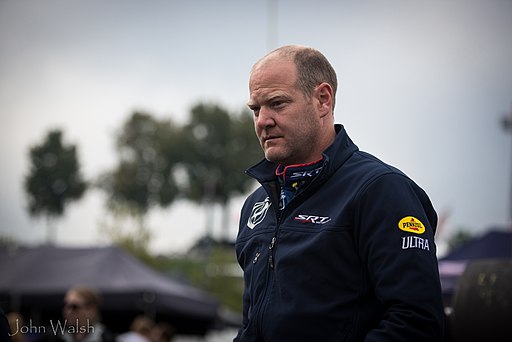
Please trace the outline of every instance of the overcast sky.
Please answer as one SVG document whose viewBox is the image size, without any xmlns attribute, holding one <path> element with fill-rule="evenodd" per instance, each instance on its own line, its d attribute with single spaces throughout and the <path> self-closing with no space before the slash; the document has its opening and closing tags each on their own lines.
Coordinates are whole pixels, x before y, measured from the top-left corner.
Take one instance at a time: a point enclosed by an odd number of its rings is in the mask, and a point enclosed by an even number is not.
<svg viewBox="0 0 512 342">
<path fill-rule="evenodd" d="M 401 1 L 351 1 L 243 0 L 205 1 L 0 0 L 0 235 L 13 237 L 24 243 L 39 243 L 45 240 L 45 222 L 28 217 L 22 182 L 29 169 L 28 149 L 41 142 L 50 128 L 62 128 L 66 142 L 76 144 L 85 177 L 92 179 L 115 165 L 114 133 L 134 110 L 144 110 L 159 118 L 172 118 L 181 123 L 186 121 L 190 107 L 200 101 L 213 101 L 234 112 L 243 108 L 248 98 L 247 78 L 252 64 L 271 49 L 286 44 L 308 45 L 323 51 L 337 71 L 340 85 L 337 96 L 336 121 L 345 125 L 350 136 L 360 148 L 403 170 L 426 190 L 438 212 L 446 221 L 437 238 L 441 247 L 450 235 L 462 227 L 479 235 L 494 226 L 505 227 L 509 221 L 512 155 L 512 132 L 506 133 L 499 122 L 512 108 L 512 1 L 502 0 Z M 183 251 L 205 231 L 204 209 L 180 201 L 169 208 L 152 212 L 147 222 L 154 236 L 152 249 L 159 252 Z M 104 242 L 99 228 L 107 215 L 103 194 L 93 191 L 69 207 L 65 216 L 57 225 L 57 244 L 87 246 Z M 236 237 L 240 198 L 232 203 L 229 236 Z M 220 233 L 219 210 L 214 225 L 216 235 Z"/>
</svg>

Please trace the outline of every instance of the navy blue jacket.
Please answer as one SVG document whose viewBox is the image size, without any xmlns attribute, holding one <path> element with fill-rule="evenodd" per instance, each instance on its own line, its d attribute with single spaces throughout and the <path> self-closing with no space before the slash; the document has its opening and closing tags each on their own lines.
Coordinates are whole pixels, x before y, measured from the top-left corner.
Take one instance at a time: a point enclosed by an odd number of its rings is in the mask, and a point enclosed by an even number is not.
<svg viewBox="0 0 512 342">
<path fill-rule="evenodd" d="M 437 215 L 426 193 L 401 171 L 360 150 L 350 139 L 341 125 L 336 125 L 337 135 L 333 144 L 323 152 L 324 162 L 322 170 L 310 184 L 296 194 L 279 216 L 278 209 L 279 190 L 275 174 L 276 164 L 264 160 L 246 171 L 262 185 L 248 197 L 243 206 L 236 246 L 238 262 L 244 271 L 243 325 L 234 341 L 256 341 L 296 342 L 385 341 L 442 341 L 444 318 L 434 236 L 437 220 Z"/>
</svg>

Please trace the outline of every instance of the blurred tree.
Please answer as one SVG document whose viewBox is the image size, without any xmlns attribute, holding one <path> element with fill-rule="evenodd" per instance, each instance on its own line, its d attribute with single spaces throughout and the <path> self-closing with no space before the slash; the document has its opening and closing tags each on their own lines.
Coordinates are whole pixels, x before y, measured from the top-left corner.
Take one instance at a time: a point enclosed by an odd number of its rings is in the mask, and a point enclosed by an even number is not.
<svg viewBox="0 0 512 342">
<path fill-rule="evenodd" d="M 13 249 L 17 248 L 19 244 L 17 240 L 13 237 L 6 235 L 0 235 L 0 250 L 1 248 L 8 249 Z"/>
<path fill-rule="evenodd" d="M 180 160 L 181 146 L 179 129 L 169 120 L 158 121 L 149 114 L 136 112 L 127 120 L 117 138 L 116 144 L 120 158 L 118 165 L 114 170 L 103 175 L 100 179 L 99 186 L 109 195 L 109 206 L 121 206 L 134 216 L 144 216 L 150 208 L 157 205 L 165 207 L 171 204 L 178 194 L 178 190 L 175 179 L 174 171 L 178 161 Z"/>
<path fill-rule="evenodd" d="M 151 235 L 145 223 L 147 211 L 156 206 L 167 207 L 175 200 L 179 193 L 175 178 L 175 172 L 184 150 L 180 129 L 170 120 L 158 120 L 146 113 L 134 112 L 124 124 L 116 139 L 116 146 L 119 153 L 119 163 L 113 170 L 102 175 L 99 180 L 99 187 L 107 193 L 109 210 L 112 214 L 113 221 L 109 223 L 104 222 L 100 228 L 111 241 L 147 262 L 150 258 L 148 249 Z M 135 229 L 129 229 L 129 223 L 126 218 L 132 219 L 135 224 Z"/>
<path fill-rule="evenodd" d="M 219 204 L 228 209 L 230 197 L 247 192 L 253 183 L 252 179 L 244 174 L 244 170 L 261 158 L 262 152 L 254 133 L 252 116 L 248 110 L 234 115 L 217 105 L 198 104 L 192 108 L 188 123 L 180 128 L 169 121 L 160 121 L 145 113 L 134 113 L 124 124 L 116 140 L 119 154 L 119 163 L 114 169 L 101 177 L 99 185 L 107 194 L 111 221 L 105 218 L 100 229 L 110 240 L 154 268 L 180 275 L 197 285 L 218 295 L 230 307 L 238 311 L 243 281 L 239 274 L 233 275 L 231 270 L 237 268 L 232 245 L 218 246 L 208 234 L 197 247 L 203 253 L 188 253 L 183 257 L 165 258 L 154 257 L 148 250 L 151 236 L 142 219 L 152 206 L 167 206 L 180 195 L 199 204 L 203 204 L 213 212 L 213 204 Z M 224 226 L 227 227 L 228 210 L 224 210 Z M 207 217 L 207 225 L 214 221 Z M 127 217 L 135 218 L 130 223 Z"/>
<path fill-rule="evenodd" d="M 62 140 L 62 132 L 59 130 L 52 130 L 47 135 L 43 143 L 30 149 L 30 162 L 31 162 L 29 174 L 25 178 L 24 186 L 28 196 L 29 204 L 28 210 L 31 216 L 44 216 L 47 220 L 47 240 L 50 244 L 55 237 L 52 219 L 62 216 L 68 203 L 74 200 L 81 198 L 87 188 L 87 184 L 80 174 L 80 169 L 75 145 L 63 145 Z"/>
<path fill-rule="evenodd" d="M 474 238 L 474 235 L 467 230 L 469 229 L 459 228 L 458 230 L 451 235 L 447 242 L 448 247 L 448 251 L 452 251 L 468 242 Z"/>
<path fill-rule="evenodd" d="M 187 155 L 183 156 L 186 178 L 184 193 L 191 200 L 204 205 L 207 211 L 206 226 L 207 234 L 212 232 L 213 212 L 213 203 L 221 204 L 223 210 L 223 227 L 228 227 L 229 207 L 229 202 L 232 197 L 247 192 L 253 183 L 252 179 L 244 174 L 245 169 L 260 159 L 262 155 L 259 145 L 254 133 L 252 118 L 248 111 L 233 115 L 219 105 L 199 103 L 192 108 L 190 120 L 183 130 L 187 147 Z"/>
<path fill-rule="evenodd" d="M 221 204 L 223 211 L 223 227 L 228 227 L 229 201 L 233 196 L 247 192 L 254 181 L 243 173 L 246 168 L 261 158 L 262 153 L 254 133 L 251 115 L 248 110 L 237 115 L 232 115 L 218 105 L 198 104 L 192 108 L 189 121 L 184 127 L 178 127 L 168 120 L 157 120 L 147 113 L 134 113 L 124 124 L 116 140 L 120 159 L 118 164 L 114 170 L 106 173 L 100 178 L 99 185 L 107 194 L 110 212 L 123 208 L 120 212 L 136 219 L 142 230 L 146 229 L 143 220 L 148 210 L 155 205 L 166 207 L 180 195 L 199 204 L 203 204 L 207 211 L 206 230 L 209 235 L 212 230 L 213 204 Z M 117 213 L 114 217 L 120 218 Z"/>
<path fill-rule="evenodd" d="M 105 220 L 99 228 L 112 242 L 149 264 L 153 264 L 149 250 L 149 244 L 152 236 L 145 222 L 146 214 L 151 208 L 156 206 L 167 207 L 175 200 L 179 193 L 175 178 L 175 171 L 184 149 L 179 128 L 171 120 L 158 120 L 146 113 L 134 112 L 123 125 L 116 139 L 116 146 L 119 156 L 119 163 L 113 170 L 102 175 L 99 180 L 99 188 L 106 192 L 108 197 L 107 206 L 111 214 L 112 221 Z M 127 219 L 132 220 L 131 224 Z"/>
<path fill-rule="evenodd" d="M 222 302 L 226 307 L 235 312 L 242 313 L 242 302 L 241 300 L 243 292 L 243 274 L 233 251 L 235 243 L 222 240 L 217 240 L 207 236 L 202 236 L 196 242 L 189 251 L 182 255 L 177 255 L 167 258 L 168 262 L 166 267 L 163 271 L 178 278 L 184 279 L 193 284 L 212 294 Z M 208 249 L 208 259 L 205 263 L 205 249 Z"/>
<path fill-rule="evenodd" d="M 109 242 L 113 243 L 151 267 L 157 268 L 156 258 L 152 255 L 149 248 L 149 244 L 152 237 L 151 233 L 144 224 L 143 215 L 134 215 L 130 208 L 124 207 L 119 203 L 111 203 L 109 207 L 110 214 L 103 217 L 100 223 L 100 234 L 106 237 Z"/>
</svg>

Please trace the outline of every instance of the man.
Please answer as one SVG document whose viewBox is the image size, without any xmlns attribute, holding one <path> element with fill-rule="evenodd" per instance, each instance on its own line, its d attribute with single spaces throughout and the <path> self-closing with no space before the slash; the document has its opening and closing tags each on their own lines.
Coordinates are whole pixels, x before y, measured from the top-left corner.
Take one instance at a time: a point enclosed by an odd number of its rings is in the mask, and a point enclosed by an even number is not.
<svg viewBox="0 0 512 342">
<path fill-rule="evenodd" d="M 266 158 L 246 171 L 262 185 L 249 196 L 243 206 L 236 246 L 237 258 L 244 272 L 243 325 L 234 341 L 320 342 L 337 341 L 442 341 L 444 319 L 434 237 L 438 216 L 424 191 L 399 170 L 358 149 L 348 136 L 343 126 L 334 123 L 334 109 L 337 84 L 336 73 L 326 58 L 314 49 L 298 46 L 284 46 L 265 56 L 252 67 L 249 83 L 250 97 L 248 105 L 254 114 L 255 130 Z"/>
<path fill-rule="evenodd" d="M 46 329 L 46 334 L 38 341 L 43 342 L 115 342 L 115 335 L 106 328 L 100 321 L 100 310 L 101 300 L 100 296 L 96 290 L 85 286 L 77 286 L 71 288 L 67 291 L 64 299 L 63 316 L 64 320 L 59 322 L 53 322 L 51 328 Z"/>
</svg>

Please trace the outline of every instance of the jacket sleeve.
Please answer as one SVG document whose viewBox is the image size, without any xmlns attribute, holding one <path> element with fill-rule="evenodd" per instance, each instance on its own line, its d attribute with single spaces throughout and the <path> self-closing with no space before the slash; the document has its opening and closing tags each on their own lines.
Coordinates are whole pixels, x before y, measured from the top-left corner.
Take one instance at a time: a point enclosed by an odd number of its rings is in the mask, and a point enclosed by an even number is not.
<svg viewBox="0 0 512 342">
<path fill-rule="evenodd" d="M 240 341 L 243 337 L 243 334 L 247 333 L 246 329 L 248 324 L 248 316 L 250 305 L 250 298 L 248 286 L 248 275 L 246 272 L 245 267 L 246 261 L 243 253 L 236 248 L 237 260 L 243 272 L 244 276 L 244 287 L 242 299 L 242 324 L 236 336 L 233 341 L 234 342 Z M 245 225 L 247 221 L 245 213 L 247 212 L 247 200 L 246 200 L 241 210 L 239 226 L 239 233 Z M 237 242 L 238 244 L 238 237 Z"/>
<path fill-rule="evenodd" d="M 243 296 L 243 306 L 242 321 L 242 325 L 239 330 L 236 337 L 233 340 L 233 342 L 237 342 L 240 340 L 243 333 L 246 329 L 248 322 L 248 309 L 250 304 L 249 303 L 249 296 L 247 293 L 247 289 L 245 286 Z"/>
<path fill-rule="evenodd" d="M 366 269 L 375 294 L 381 304 L 382 315 L 377 327 L 369 332 L 364 341 L 394 341 L 442 341 L 444 332 L 444 316 L 434 236 L 437 223 L 437 215 L 426 193 L 407 177 L 399 173 L 389 173 L 380 176 L 369 183 L 362 191 L 357 202 L 356 214 L 356 240 L 359 246 L 360 257 Z"/>
</svg>

